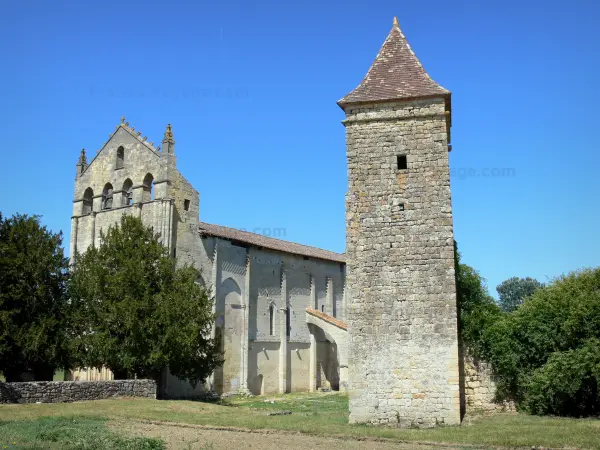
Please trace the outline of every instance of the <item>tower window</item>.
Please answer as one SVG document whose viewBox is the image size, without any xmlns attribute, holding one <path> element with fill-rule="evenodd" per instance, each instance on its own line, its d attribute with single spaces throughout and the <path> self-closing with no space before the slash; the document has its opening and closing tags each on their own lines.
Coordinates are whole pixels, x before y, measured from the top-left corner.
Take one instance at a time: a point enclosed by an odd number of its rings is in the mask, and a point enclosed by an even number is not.
<svg viewBox="0 0 600 450">
<path fill-rule="evenodd" d="M 113 205 L 113 186 L 109 183 L 107 183 L 104 188 L 103 190 L 102 199 L 102 210 L 109 209 L 111 209 Z"/>
<path fill-rule="evenodd" d="M 132 190 L 133 185 L 132 181 L 128 178 L 124 183 L 123 186 L 122 191 L 123 200 L 122 205 L 124 206 L 128 206 L 132 205 L 133 201 L 133 188 Z"/>
<path fill-rule="evenodd" d="M 269 307 L 269 334 L 270 336 L 274 336 L 274 306 L 272 303 Z"/>
<path fill-rule="evenodd" d="M 286 310 L 286 333 L 287 337 L 290 337 L 291 333 L 291 307 L 288 307 Z"/>
<path fill-rule="evenodd" d="M 143 181 L 143 202 L 147 202 L 153 200 L 154 200 L 153 178 L 152 174 L 148 173 L 145 177 Z"/>
<path fill-rule="evenodd" d="M 83 204 L 83 208 L 82 212 L 84 215 L 87 214 L 91 213 L 93 209 L 93 192 L 92 188 L 88 187 L 85 191 L 84 193 Z"/>
<path fill-rule="evenodd" d="M 407 165 L 407 156 L 405 155 L 397 155 L 397 169 L 400 170 L 405 170 L 408 168 Z"/>
<path fill-rule="evenodd" d="M 184 202 L 184 210 L 187 211 L 189 210 L 190 205 L 190 201 L 189 199 L 185 199 Z"/>
<path fill-rule="evenodd" d="M 124 166 L 124 147 L 120 146 L 117 151 L 116 162 L 116 169 L 122 169 Z"/>
</svg>

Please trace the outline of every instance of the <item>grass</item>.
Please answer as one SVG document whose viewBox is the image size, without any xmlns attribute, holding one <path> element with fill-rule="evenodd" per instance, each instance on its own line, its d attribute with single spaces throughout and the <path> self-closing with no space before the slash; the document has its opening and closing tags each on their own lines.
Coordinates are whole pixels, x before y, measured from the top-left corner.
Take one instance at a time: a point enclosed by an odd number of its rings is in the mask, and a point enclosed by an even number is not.
<svg viewBox="0 0 600 450">
<path fill-rule="evenodd" d="M 104 419 L 89 417 L 78 418 L 74 417 L 57 417 L 42 417 L 35 420 L 0 421 L 0 449 L 32 449 L 99 450 L 109 449 L 122 450 L 161 450 L 165 448 L 164 443 L 158 439 L 150 438 L 128 438 L 108 430 Z"/>
<path fill-rule="evenodd" d="M 524 447 L 541 446 L 545 447 L 600 448 L 600 419 L 575 419 L 531 416 L 523 414 L 500 414 L 471 420 L 458 427 L 441 427 L 433 429 L 401 429 L 348 425 L 348 405 L 346 396 L 339 394 L 288 394 L 281 396 L 243 398 L 235 397 L 219 403 L 207 403 L 187 401 L 160 401 L 144 399 L 121 399 L 61 404 L 0 405 L 0 421 L 9 420 L 19 423 L 45 416 L 82 418 L 100 416 L 116 420 L 129 419 L 174 422 L 178 423 L 296 431 L 313 435 L 340 435 L 357 438 L 362 437 L 385 438 L 404 441 L 441 442 L 453 444 L 467 444 L 485 447 L 493 446 Z M 268 416 L 268 411 L 291 410 L 292 415 Z"/>
</svg>

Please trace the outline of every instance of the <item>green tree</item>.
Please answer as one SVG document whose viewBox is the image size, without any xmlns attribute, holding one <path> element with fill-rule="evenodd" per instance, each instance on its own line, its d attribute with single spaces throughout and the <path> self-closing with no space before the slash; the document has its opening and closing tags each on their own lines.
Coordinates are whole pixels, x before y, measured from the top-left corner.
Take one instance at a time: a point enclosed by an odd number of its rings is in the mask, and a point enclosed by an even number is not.
<svg viewBox="0 0 600 450">
<path fill-rule="evenodd" d="M 78 329 L 72 344 L 80 365 L 94 367 L 106 366 L 119 378 L 135 375 L 159 380 L 164 369 L 168 367 L 172 374 L 193 384 L 203 381 L 222 361 L 218 339 L 210 338 L 215 317 L 212 312 L 212 302 L 206 290 L 196 283 L 199 273 L 195 268 L 187 266 L 176 269 L 175 262 L 152 229 L 145 227 L 139 219 L 123 215 L 120 225 L 111 226 L 101 237 L 99 248 L 89 248 L 83 255 L 76 255 L 68 290 L 76 313 Z"/>
<path fill-rule="evenodd" d="M 64 256 L 62 247 L 62 233 L 53 233 L 41 224 L 39 216 L 30 216 L 17 214 L 5 220 L 0 212 L 0 370 L 8 381 L 20 381 L 22 376 L 27 373 L 37 380 L 51 380 L 56 369 L 68 366 L 69 360 L 66 343 L 69 324 L 68 315 L 69 309 L 65 294 L 68 260 Z"/>
<path fill-rule="evenodd" d="M 498 376 L 497 388 L 499 396 L 517 401 L 520 406 L 534 413 L 549 413 L 567 415 L 583 415 L 598 411 L 597 404 L 600 400 L 598 396 L 598 340 L 600 336 L 600 268 L 579 271 L 556 279 L 543 289 L 539 289 L 518 308 L 486 329 L 483 336 L 488 350 L 486 356 Z"/>
<path fill-rule="evenodd" d="M 498 293 L 500 306 L 504 311 L 509 312 L 513 311 L 519 307 L 527 297 L 529 297 L 537 290 L 544 287 L 544 284 L 530 277 L 524 278 L 512 277 L 502 282 L 496 289 Z"/>
<path fill-rule="evenodd" d="M 493 299 L 488 293 L 485 281 L 474 268 L 468 265 L 460 262 L 460 255 L 455 241 L 455 268 L 457 299 L 459 319 L 459 332 L 462 345 L 467 349 L 470 354 L 480 357 L 486 352 L 487 346 L 485 338 L 485 330 L 493 323 L 501 318 L 502 312 Z"/>
<path fill-rule="evenodd" d="M 533 372 L 527 383 L 525 394 L 522 404 L 523 408 L 534 414 L 543 415 L 547 414 L 569 416 L 597 416 L 600 412 L 600 339 L 591 339 L 576 349 L 556 352 L 552 354 L 544 365 Z"/>
</svg>

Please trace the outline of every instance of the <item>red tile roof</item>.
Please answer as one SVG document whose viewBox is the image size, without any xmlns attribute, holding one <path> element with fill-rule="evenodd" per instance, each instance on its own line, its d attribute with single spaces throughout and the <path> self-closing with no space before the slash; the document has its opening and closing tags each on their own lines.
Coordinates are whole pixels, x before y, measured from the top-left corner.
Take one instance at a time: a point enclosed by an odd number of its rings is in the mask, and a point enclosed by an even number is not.
<svg viewBox="0 0 600 450">
<path fill-rule="evenodd" d="M 219 237 L 249 244 L 259 247 L 267 248 L 272 250 L 337 262 L 341 263 L 345 263 L 345 254 L 340 254 L 335 252 L 273 238 L 258 234 L 218 225 L 201 222 L 199 222 L 199 234 Z"/>
<path fill-rule="evenodd" d="M 360 85 L 338 102 L 339 107 L 343 107 L 350 104 L 387 101 L 439 96 L 449 96 L 450 92 L 431 79 L 412 50 L 400 28 L 396 18 L 394 18 L 394 23 L 390 32 L 368 72 Z"/>
<path fill-rule="evenodd" d="M 306 311 L 307 313 L 326 321 L 327 322 L 342 329 L 347 330 L 347 325 L 346 323 L 331 316 L 320 311 L 311 308 L 307 308 Z"/>
</svg>

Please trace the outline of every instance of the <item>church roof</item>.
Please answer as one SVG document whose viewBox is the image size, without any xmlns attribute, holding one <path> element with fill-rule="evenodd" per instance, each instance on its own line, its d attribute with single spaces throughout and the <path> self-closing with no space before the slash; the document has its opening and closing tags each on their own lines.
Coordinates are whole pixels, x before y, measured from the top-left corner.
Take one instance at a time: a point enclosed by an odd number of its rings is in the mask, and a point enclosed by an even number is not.
<svg viewBox="0 0 600 450">
<path fill-rule="evenodd" d="M 348 329 L 347 323 L 340 320 L 323 312 L 314 309 L 309 307 L 306 310 L 307 313 L 319 318 L 335 326 L 344 330 Z"/>
<path fill-rule="evenodd" d="M 358 87 L 337 102 L 342 109 L 347 104 L 377 102 L 439 96 L 449 96 L 450 92 L 435 82 L 427 73 L 414 53 L 399 26 L 398 21 L 394 18 L 393 26 L 370 69 Z"/>
<path fill-rule="evenodd" d="M 345 255 L 322 249 L 273 238 L 258 234 L 218 225 L 200 222 L 199 227 L 200 234 L 238 241 L 256 246 L 287 253 L 327 260 L 341 263 L 345 263 Z"/>
</svg>

